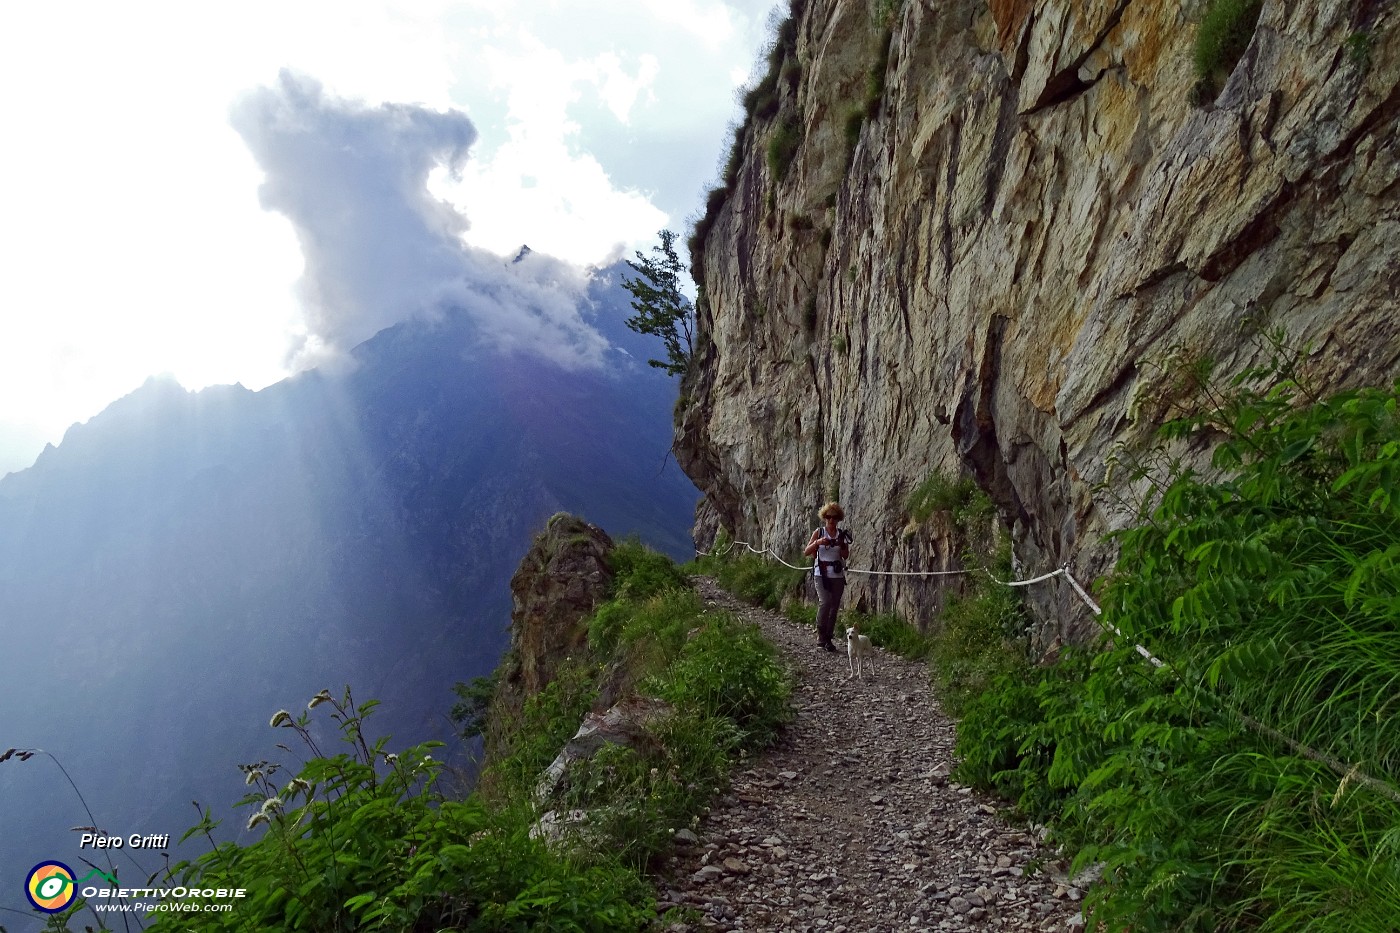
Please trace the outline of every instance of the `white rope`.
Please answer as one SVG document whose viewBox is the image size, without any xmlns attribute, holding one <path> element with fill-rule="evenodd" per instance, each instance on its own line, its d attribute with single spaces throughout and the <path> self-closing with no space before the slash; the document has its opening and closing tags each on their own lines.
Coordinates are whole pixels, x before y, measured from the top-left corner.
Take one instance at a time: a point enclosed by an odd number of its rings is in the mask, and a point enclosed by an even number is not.
<svg viewBox="0 0 1400 933">
<path fill-rule="evenodd" d="M 988 577 L 994 582 L 1004 586 L 1013 587 L 1020 587 L 1032 585 L 1062 575 L 1067 575 L 1066 569 L 1062 566 L 1061 568 L 1034 578 L 1022 581 L 1004 581 L 997 578 L 987 570 Z"/>
<path fill-rule="evenodd" d="M 1101 624 L 1119 638 L 1126 641 L 1126 637 L 1117 627 L 1101 621 L 1102 610 L 1069 570 L 1067 563 L 1057 569 L 1029 579 L 1008 581 L 999 579 L 989 571 L 983 570 L 992 581 L 1000 585 L 1010 587 L 1025 587 L 1041 583 L 1057 577 L 1064 577 Z M 919 577 L 965 575 L 976 572 L 973 570 L 931 571 L 881 571 L 859 568 L 847 568 L 845 573 L 886 576 L 915 576 Z M 770 556 L 786 567 L 805 572 L 811 571 L 811 567 L 790 564 L 767 547 L 759 549 L 747 542 L 735 541 L 729 543 L 722 553 L 716 554 L 695 550 L 698 556 L 724 556 L 735 547 L 741 545 L 754 554 Z M 1156 667 L 1168 666 L 1140 644 L 1133 644 L 1134 650 Z"/>
</svg>

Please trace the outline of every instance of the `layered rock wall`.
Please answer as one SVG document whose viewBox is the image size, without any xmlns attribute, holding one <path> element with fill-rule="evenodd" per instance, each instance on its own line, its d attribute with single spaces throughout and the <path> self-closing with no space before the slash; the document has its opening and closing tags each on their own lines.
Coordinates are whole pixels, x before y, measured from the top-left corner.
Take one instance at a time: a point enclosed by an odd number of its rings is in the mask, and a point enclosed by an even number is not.
<svg viewBox="0 0 1400 933">
<path fill-rule="evenodd" d="M 930 473 L 968 471 L 991 496 L 1011 531 L 1019 570 L 1027 576 L 1068 563 L 1080 580 L 1092 580 L 1113 563 L 1104 534 L 1128 520 L 1131 491 L 1103 484 L 1115 448 L 1140 448 L 1183 395 L 1182 368 L 1207 355 L 1227 374 L 1268 359 L 1258 330 L 1284 327 L 1294 343 L 1311 345 L 1305 373 L 1322 388 L 1388 383 L 1400 375 L 1400 13 L 1393 2 L 1265 2 L 1251 43 L 1216 97 L 1197 89 L 1191 49 L 1203 4 L 1113 0 L 905 0 L 901 3 L 810 0 L 798 8 L 796 39 L 780 64 L 799 63 L 800 79 L 779 84 L 777 113 L 751 122 L 740 138 L 742 161 L 727 198 L 712 214 L 695 266 L 703 292 L 697 369 L 685 386 L 676 456 L 706 495 L 698 536 L 703 544 L 716 527 L 783 549 L 805 541 L 823 499 L 838 493 L 860 540 L 851 565 L 891 571 L 956 568 L 958 558 L 908 519 L 906 495 Z M 849 592 L 853 602 L 930 623 L 940 584 L 908 577 L 862 577 Z M 1089 617 L 1067 588 L 1052 583 L 1030 591 L 1042 638 L 1083 638 Z M 799 133 L 795 151 L 771 156 L 769 142 L 782 125 Z"/>
</svg>

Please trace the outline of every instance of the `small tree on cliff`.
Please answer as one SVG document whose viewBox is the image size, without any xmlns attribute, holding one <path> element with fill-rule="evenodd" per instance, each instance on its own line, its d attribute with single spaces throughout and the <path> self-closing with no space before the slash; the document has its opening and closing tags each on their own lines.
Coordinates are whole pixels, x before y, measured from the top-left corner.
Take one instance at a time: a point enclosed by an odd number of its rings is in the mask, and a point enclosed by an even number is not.
<svg viewBox="0 0 1400 933">
<path fill-rule="evenodd" d="M 652 247 L 652 258 L 636 251 L 637 262 L 627 261 L 628 266 L 639 275 L 635 278 L 624 277 L 623 285 L 633 296 L 632 307 L 637 313 L 625 321 L 628 327 L 639 334 L 659 336 L 666 347 L 666 359 L 648 359 L 649 365 L 663 369 L 670 375 L 684 374 L 692 364 L 695 311 L 691 301 L 679 290 L 682 267 L 674 248 L 676 233 L 664 229 L 658 232 L 660 245 Z"/>
</svg>

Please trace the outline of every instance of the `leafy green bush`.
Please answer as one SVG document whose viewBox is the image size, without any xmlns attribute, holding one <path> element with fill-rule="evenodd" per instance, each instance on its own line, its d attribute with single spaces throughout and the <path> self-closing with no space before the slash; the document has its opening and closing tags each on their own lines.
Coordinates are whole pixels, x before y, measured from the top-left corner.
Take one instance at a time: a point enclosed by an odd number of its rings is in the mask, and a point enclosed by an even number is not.
<svg viewBox="0 0 1400 933">
<path fill-rule="evenodd" d="M 755 626 L 744 624 L 726 614 L 710 614 L 705 625 L 687 640 L 673 664 L 646 684 L 646 691 L 680 708 L 734 723 L 738 742 L 749 749 L 769 744 L 789 715 L 790 684 L 786 672 L 776 658 L 775 650 Z"/>
<path fill-rule="evenodd" d="M 1400 670 L 1400 434 L 1400 386 L 1319 398 L 1288 377 L 1264 392 L 1250 386 L 1288 368 L 1277 365 L 1244 373 L 1227 393 L 1208 391 L 1204 411 L 1167 427 L 1168 437 L 1215 436 L 1215 480 L 1185 470 L 1163 478 L 1139 525 L 1118 535 L 1122 551 L 1104 601 L 1104 621 L 1124 632 L 1117 646 L 1055 673 L 1001 677 L 966 712 L 960 745 L 970 779 L 1019 794 L 1027 812 L 1053 810 L 1060 836 L 1078 847 L 1075 865 L 1102 864 L 1103 879 L 1086 901 L 1091 924 L 1142 930 L 1391 930 L 1400 912 L 1400 721 L 1393 715 Z M 1156 668 L 1138 656 L 1133 643 L 1144 645 L 1168 663 Z M 992 746 L 979 756 L 978 737 Z"/>
<path fill-rule="evenodd" d="M 958 724 L 955 750 L 960 761 L 954 775 L 960 781 L 995 792 L 1014 803 L 1025 818 L 1041 822 L 1057 818 L 1061 840 L 1072 836 L 1063 811 L 1071 789 L 1051 780 L 1050 773 L 1059 744 L 1083 741 L 1083 735 L 1063 736 L 1053 727 L 1067 717 L 1082 718 L 1082 685 L 1090 655 L 1069 650 L 1059 664 L 1035 669 L 1025 665 L 1009 665 L 991 675 L 965 705 Z"/>
<path fill-rule="evenodd" d="M 640 602 L 614 600 L 599 607 L 589 625 L 589 647 L 601 657 L 610 658 L 613 666 L 621 668 L 622 680 L 619 686 L 624 690 L 665 668 L 678 655 L 690 629 L 698 624 L 704 608 L 703 603 L 693 589 L 664 591 Z"/>
<path fill-rule="evenodd" d="M 350 751 L 331 756 L 321 755 L 307 712 L 295 719 L 283 710 L 274 717 L 273 726 L 295 732 L 315 756 L 284 784 L 280 765 L 263 761 L 243 767 L 251 791 L 241 805 L 252 810 L 248 827 L 267 826 L 262 838 L 249 845 L 223 842 L 201 857 L 171 867 L 166 880 L 189 887 L 246 889 L 233 911 L 224 913 L 162 913 L 153 915 L 152 930 L 364 930 L 459 929 L 463 930 L 550 929 L 598 930 L 638 929 L 655 914 L 648 887 L 614 861 L 575 865 L 529 837 L 526 826 L 500 821 L 475 800 L 463 803 L 445 800 L 432 790 L 441 765 L 430 756 L 431 742 L 396 754 L 385 752 L 385 739 L 369 743 L 363 728 L 374 702 L 355 707 L 348 690 L 341 701 L 324 692 L 312 700 L 312 707 L 326 704 Z M 212 841 L 219 824 L 207 814 L 184 838 L 201 833 Z"/>
<path fill-rule="evenodd" d="M 1197 29 L 1193 58 L 1193 62 L 1197 79 L 1206 85 L 1204 96 L 1213 97 L 1245 52 L 1253 36 L 1262 7 L 1262 0 L 1211 0 Z"/>
<path fill-rule="evenodd" d="M 675 829 L 698 823 L 697 816 L 726 782 L 731 752 L 736 746 L 734 725 L 721 718 L 680 711 L 655 726 L 656 744 L 644 753 L 633 747 L 607 744 L 590 758 L 573 763 L 568 774 L 567 785 L 560 797 L 561 807 L 587 810 L 589 818 L 580 830 L 586 843 L 596 849 L 600 842 L 624 864 L 643 868 L 670 849 Z"/>
<path fill-rule="evenodd" d="M 881 33 L 877 43 L 875 59 L 867 72 L 867 83 L 864 113 L 867 118 L 874 119 L 879 116 L 883 103 L 888 68 L 892 49 L 893 31 L 887 27 Z"/>
<path fill-rule="evenodd" d="M 970 700 L 989 688 L 1002 674 L 1025 671 L 1027 667 L 1025 637 L 1028 621 L 1018 591 L 995 582 L 985 573 L 974 573 L 964 578 L 965 590 L 949 596 L 943 610 L 932 667 L 932 680 L 935 693 L 953 716 L 963 715 Z M 1009 579 L 1012 574 L 1010 542 L 1002 538 L 988 558 L 970 548 L 964 559 L 968 567 L 988 571 L 999 579 Z"/>
<path fill-rule="evenodd" d="M 1350 34 L 1344 43 L 1348 58 L 1351 62 L 1364 70 L 1370 66 L 1374 49 L 1374 38 L 1369 31 L 1360 30 Z"/>
<path fill-rule="evenodd" d="M 498 678 L 494 675 L 473 678 L 470 682 L 457 682 L 453 687 L 458 699 L 450 710 L 449 717 L 458 727 L 458 736 L 467 739 L 482 735 L 485 728 L 492 700 L 497 690 Z"/>
</svg>

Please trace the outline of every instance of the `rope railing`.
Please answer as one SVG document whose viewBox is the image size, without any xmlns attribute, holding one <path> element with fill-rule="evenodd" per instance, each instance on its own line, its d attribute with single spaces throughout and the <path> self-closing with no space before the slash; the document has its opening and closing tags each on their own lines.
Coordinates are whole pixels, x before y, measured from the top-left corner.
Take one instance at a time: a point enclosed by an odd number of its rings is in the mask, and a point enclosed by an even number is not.
<svg viewBox="0 0 1400 933">
<path fill-rule="evenodd" d="M 1297 754 L 1326 766 L 1343 778 L 1338 795 L 1352 782 L 1365 786 L 1395 802 L 1400 803 L 1400 791 L 1388 783 L 1366 773 L 1360 765 L 1351 765 L 1323 752 L 1316 750 L 1241 712 L 1226 709 L 1250 730 L 1282 743 Z M 1067 562 L 1059 568 L 1026 580 L 1004 581 L 982 568 L 947 571 L 880 571 L 858 568 L 847 568 L 845 573 L 891 576 L 943 576 L 968 575 L 980 571 L 997 584 L 1010 587 L 1027 587 L 1062 576 L 1095 616 L 1095 621 L 1122 641 L 1129 641 L 1120 629 L 1102 619 L 1102 608 L 1089 594 L 1070 571 Z M 769 556 L 791 569 L 810 573 L 811 565 L 800 566 L 789 563 L 768 547 L 759 549 L 747 542 L 733 541 L 719 554 L 696 551 L 696 555 L 723 557 L 740 544 L 754 554 Z M 1154 655 L 1144 646 L 1134 643 L 1134 650 L 1157 668 L 1165 668 L 1181 679 L 1173 667 Z"/>
</svg>

